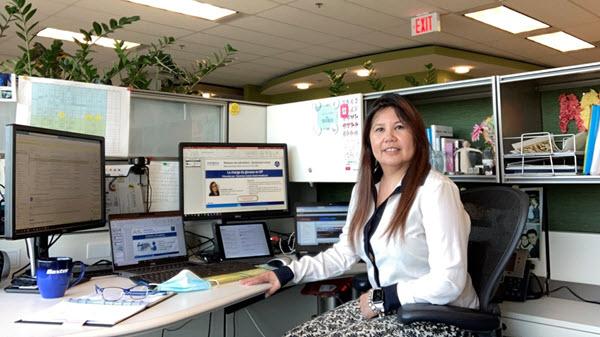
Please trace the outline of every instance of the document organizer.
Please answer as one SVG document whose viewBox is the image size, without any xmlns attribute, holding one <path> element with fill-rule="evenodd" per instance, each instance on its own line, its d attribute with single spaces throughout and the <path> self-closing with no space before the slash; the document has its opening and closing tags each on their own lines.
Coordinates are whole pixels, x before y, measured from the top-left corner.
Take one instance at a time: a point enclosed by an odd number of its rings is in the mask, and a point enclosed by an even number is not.
<svg viewBox="0 0 600 337">
<path fill-rule="evenodd" d="M 583 151 L 576 151 L 577 147 L 576 138 L 574 134 L 565 134 L 555 135 L 548 132 L 536 132 L 532 133 L 524 133 L 519 137 L 505 137 L 505 143 L 511 143 L 513 150 L 503 156 L 506 164 L 505 171 L 505 175 L 542 176 L 569 175 L 576 175 L 579 167 L 578 162 L 577 155 L 583 155 Z"/>
</svg>

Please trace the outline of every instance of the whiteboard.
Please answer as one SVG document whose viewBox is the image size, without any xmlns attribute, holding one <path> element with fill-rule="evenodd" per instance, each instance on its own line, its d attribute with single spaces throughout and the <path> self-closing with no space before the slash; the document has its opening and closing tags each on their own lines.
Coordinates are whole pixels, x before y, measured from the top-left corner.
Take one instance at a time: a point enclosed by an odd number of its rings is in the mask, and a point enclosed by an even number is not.
<svg viewBox="0 0 600 337">
<path fill-rule="evenodd" d="M 89 134 L 105 137 L 105 150 L 106 156 L 119 157 L 128 157 L 129 131 L 130 91 L 126 88 L 70 81 L 24 76 L 20 76 L 18 84 L 18 100 L 16 116 L 16 123 L 21 124 L 80 133 Z"/>
<path fill-rule="evenodd" d="M 344 96 L 277 105 L 267 107 L 267 143 L 286 143 L 288 147 L 290 182 L 355 182 L 357 177 L 360 159 L 361 137 L 363 118 L 363 106 L 362 93 Z"/>
<path fill-rule="evenodd" d="M 232 113 L 230 110 L 228 116 L 228 141 L 232 143 L 262 143 L 266 141 L 266 106 L 238 103 L 239 107 L 239 112 Z"/>
</svg>

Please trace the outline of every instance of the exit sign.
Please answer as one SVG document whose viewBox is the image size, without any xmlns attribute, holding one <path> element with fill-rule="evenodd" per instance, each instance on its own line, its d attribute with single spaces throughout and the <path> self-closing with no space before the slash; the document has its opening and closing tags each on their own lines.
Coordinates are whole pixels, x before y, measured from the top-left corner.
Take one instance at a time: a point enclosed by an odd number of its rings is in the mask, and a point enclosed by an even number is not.
<svg viewBox="0 0 600 337">
<path fill-rule="evenodd" d="M 429 13 L 427 14 L 411 18 L 411 35 L 416 36 L 428 33 L 434 32 L 438 32 L 441 30 L 439 17 L 439 13 Z"/>
</svg>

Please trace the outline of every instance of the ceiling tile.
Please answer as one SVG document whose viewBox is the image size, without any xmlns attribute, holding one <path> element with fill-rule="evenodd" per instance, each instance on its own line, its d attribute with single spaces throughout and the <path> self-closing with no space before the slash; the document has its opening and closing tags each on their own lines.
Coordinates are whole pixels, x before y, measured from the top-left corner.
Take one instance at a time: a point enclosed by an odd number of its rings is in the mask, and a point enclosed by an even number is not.
<svg viewBox="0 0 600 337">
<path fill-rule="evenodd" d="M 560 52 L 542 45 L 526 39 L 521 37 L 513 37 L 513 38 L 495 41 L 494 42 L 484 43 L 485 44 L 493 47 L 497 47 L 501 46 L 501 49 L 519 56 L 520 60 L 522 57 L 539 60 L 546 56 L 554 55 L 560 53 Z"/>
<path fill-rule="evenodd" d="M 406 48 L 416 46 L 417 44 L 416 42 L 394 35 L 382 32 L 374 31 L 369 33 L 352 36 L 352 39 L 358 41 L 371 44 L 385 49 L 390 50 Z"/>
<path fill-rule="evenodd" d="M 497 40 L 510 38 L 514 36 L 513 34 L 504 31 L 471 19 L 461 15 L 453 14 L 448 14 L 441 17 L 441 30 L 456 36 L 461 36 L 470 40 L 480 42 L 492 41 Z"/>
<path fill-rule="evenodd" d="M 255 14 L 274 7 L 279 5 L 278 3 L 266 0 L 253 0 L 249 1 L 229 0 L 204 0 L 202 1 L 216 6 L 225 8 L 237 11 L 243 13 L 251 14 Z"/>
<path fill-rule="evenodd" d="M 246 17 L 228 22 L 228 25 L 235 26 L 281 37 L 288 38 L 303 42 L 320 44 L 337 39 L 337 37 L 313 30 L 291 25 L 268 19 L 255 16 Z"/>
<path fill-rule="evenodd" d="M 320 57 L 324 58 L 329 61 L 343 59 L 351 56 L 352 54 L 351 52 L 334 49 L 326 46 L 311 46 L 298 50 L 298 52 L 304 55 L 311 55 Z"/>
<path fill-rule="evenodd" d="M 490 0 L 425 0 L 423 1 L 437 7 L 442 8 L 451 12 L 463 12 L 469 9 L 486 5 L 488 5 L 491 3 Z"/>
<path fill-rule="evenodd" d="M 400 1 L 396 0 L 379 0 L 375 1 L 371 0 L 348 0 L 348 1 L 364 7 L 376 10 L 380 12 L 406 19 L 420 14 L 432 12 L 445 13 L 443 9 L 419 0 L 404 0 Z"/>
<path fill-rule="evenodd" d="M 223 25 L 218 26 L 204 31 L 204 33 L 220 36 L 232 39 L 247 41 L 253 41 L 253 43 L 285 50 L 296 50 L 308 46 L 308 44 L 290 39 L 278 37 L 271 35 L 231 26 Z"/>
<path fill-rule="evenodd" d="M 273 58 L 277 58 L 288 61 L 295 62 L 299 63 L 305 66 L 313 65 L 327 62 L 328 60 L 322 56 L 318 56 L 302 54 L 297 52 L 285 52 L 277 55 L 273 55 Z"/>
<path fill-rule="evenodd" d="M 468 45 L 473 43 L 473 41 L 448 33 L 442 32 L 436 32 L 413 37 L 412 36 L 411 40 L 425 44 L 445 46 L 460 48 L 463 48 Z"/>
<path fill-rule="evenodd" d="M 330 18 L 365 27 L 372 29 L 382 29 L 386 27 L 396 25 L 398 18 L 381 12 L 375 11 L 365 7 L 353 4 L 343 0 L 330 0 L 322 2 L 320 7 L 316 6 L 314 1 L 296 1 L 288 5 L 290 6 L 314 13 L 315 14 L 325 16 Z"/>
<path fill-rule="evenodd" d="M 252 60 L 253 64 L 254 63 L 271 66 L 275 68 L 284 69 L 288 71 L 286 72 L 291 72 L 302 68 L 304 64 L 296 62 L 292 62 L 277 58 L 273 57 L 262 57 Z"/>
<path fill-rule="evenodd" d="M 571 26 L 565 28 L 564 31 L 586 41 L 591 43 L 596 44 L 600 41 L 600 29 L 598 29 L 600 26 L 600 20 L 592 22 L 581 25 Z"/>
<path fill-rule="evenodd" d="M 472 44 L 468 45 L 463 49 L 471 51 L 477 52 L 493 56 L 501 57 L 509 59 L 514 59 L 514 60 L 518 59 L 518 55 L 505 50 L 500 46 L 492 46 L 480 43 Z"/>
<path fill-rule="evenodd" d="M 260 13 L 258 16 L 306 28 L 315 30 L 333 35 L 346 37 L 354 35 L 368 32 L 369 29 L 329 18 L 298 9 L 287 6 L 280 6 L 273 9 Z"/>
<path fill-rule="evenodd" d="M 596 0 L 571 0 L 572 2 L 588 11 L 593 13 L 597 16 L 600 16 L 600 1 Z"/>
<path fill-rule="evenodd" d="M 202 44 L 211 45 L 219 47 L 223 47 L 228 43 L 239 51 L 262 56 L 266 56 L 278 54 L 284 52 L 285 50 L 263 46 L 248 42 L 202 33 L 195 33 L 179 40 L 186 44 L 186 45 L 197 42 Z"/>
<path fill-rule="evenodd" d="M 128 30 L 149 34 L 157 36 L 171 36 L 177 39 L 182 36 L 186 36 L 193 33 L 193 31 L 186 29 L 179 28 L 168 25 L 160 25 L 160 29 L 157 29 L 157 24 L 153 22 L 143 20 L 143 19 L 125 28 Z"/>
<path fill-rule="evenodd" d="M 563 0 L 550 2 L 540 1 L 507 0 L 503 2 L 509 7 L 522 13 L 533 17 L 556 28 L 562 29 L 565 27 L 598 20 L 598 17 L 576 5 L 568 1 Z"/>
<path fill-rule="evenodd" d="M 346 39 L 337 39 L 339 40 L 329 42 L 321 46 L 328 48 L 334 48 L 337 50 L 343 51 L 354 54 L 356 56 L 381 52 L 383 48 L 373 45 L 362 42 Z"/>
</svg>

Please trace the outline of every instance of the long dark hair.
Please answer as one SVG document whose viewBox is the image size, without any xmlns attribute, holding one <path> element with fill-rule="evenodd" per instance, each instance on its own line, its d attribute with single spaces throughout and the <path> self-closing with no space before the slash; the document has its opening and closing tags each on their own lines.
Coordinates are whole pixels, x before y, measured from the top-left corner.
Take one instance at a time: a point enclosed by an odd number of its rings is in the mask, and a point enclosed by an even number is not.
<svg viewBox="0 0 600 337">
<path fill-rule="evenodd" d="M 390 226 L 385 233 L 389 237 L 399 233 L 403 238 L 406 219 L 414 201 L 419 187 L 424 181 L 430 170 L 429 155 L 429 144 L 426 134 L 424 123 L 420 115 L 414 105 L 404 98 L 397 94 L 388 93 L 383 95 L 375 101 L 366 118 L 362 135 L 362 151 L 357 190 L 355 194 L 357 198 L 355 211 L 350 224 L 349 234 L 351 241 L 354 245 L 359 234 L 366 222 L 370 206 L 375 202 L 373 193 L 374 187 L 381 177 L 382 173 L 373 154 L 370 141 L 370 132 L 374 116 L 378 111 L 389 107 L 393 108 L 397 116 L 412 132 L 415 149 L 414 153 L 402 183 L 404 187 L 397 209 Z"/>
</svg>

